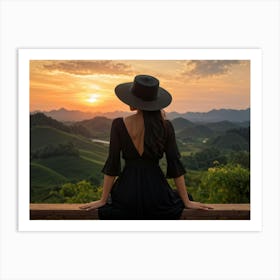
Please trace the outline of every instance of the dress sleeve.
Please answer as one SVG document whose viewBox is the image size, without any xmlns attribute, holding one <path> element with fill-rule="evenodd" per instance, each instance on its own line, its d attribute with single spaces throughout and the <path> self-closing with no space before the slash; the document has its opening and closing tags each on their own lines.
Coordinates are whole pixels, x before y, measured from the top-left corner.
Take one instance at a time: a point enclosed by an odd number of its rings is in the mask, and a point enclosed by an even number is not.
<svg viewBox="0 0 280 280">
<path fill-rule="evenodd" d="M 120 175 L 121 170 L 120 155 L 121 145 L 119 132 L 118 125 L 118 120 L 120 119 L 114 119 L 111 126 L 110 139 L 109 152 L 108 157 L 102 170 L 104 174 L 112 176 L 116 176 Z"/>
<path fill-rule="evenodd" d="M 166 122 L 167 130 L 167 140 L 165 152 L 166 156 L 167 164 L 167 168 L 166 177 L 169 178 L 176 178 L 186 173 L 186 171 L 180 159 L 181 155 L 180 154 L 177 146 L 175 134 L 173 126 L 171 122 L 167 120 Z"/>
</svg>

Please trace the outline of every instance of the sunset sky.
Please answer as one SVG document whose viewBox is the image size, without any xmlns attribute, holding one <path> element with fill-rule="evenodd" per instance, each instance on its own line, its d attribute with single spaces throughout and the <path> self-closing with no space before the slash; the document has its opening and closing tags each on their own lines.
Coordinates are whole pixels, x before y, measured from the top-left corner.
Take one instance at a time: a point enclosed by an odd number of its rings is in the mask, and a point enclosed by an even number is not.
<svg viewBox="0 0 280 280">
<path fill-rule="evenodd" d="M 244 109 L 250 107 L 250 61 L 245 60 L 164 60 L 65 60 L 30 60 L 30 110 L 48 111 L 61 108 L 91 112 L 129 111 L 128 106 L 124 104 L 115 96 L 114 87 L 120 83 L 133 81 L 135 75 L 146 74 L 157 77 L 160 81 L 160 85 L 172 94 L 173 98 L 171 105 L 166 108 L 167 112 L 173 111 L 182 112 L 204 112 L 214 109 L 226 108 L 237 109 Z"/>
</svg>

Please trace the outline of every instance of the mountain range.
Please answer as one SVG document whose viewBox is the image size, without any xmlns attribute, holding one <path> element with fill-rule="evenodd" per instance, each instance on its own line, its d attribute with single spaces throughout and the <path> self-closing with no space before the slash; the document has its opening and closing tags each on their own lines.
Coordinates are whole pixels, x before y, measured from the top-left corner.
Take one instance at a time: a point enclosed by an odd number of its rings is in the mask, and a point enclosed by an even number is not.
<svg viewBox="0 0 280 280">
<path fill-rule="evenodd" d="M 167 112 L 166 115 L 168 119 L 172 120 L 177 118 L 181 118 L 186 119 L 192 122 L 210 123 L 215 122 L 227 121 L 234 122 L 250 122 L 250 108 L 240 110 L 230 109 L 214 109 L 210 111 L 206 112 L 188 112 L 184 113 L 172 112 Z M 77 110 L 68 110 L 64 108 L 61 108 L 57 110 L 45 111 L 34 111 L 30 113 L 33 114 L 40 112 L 52 118 L 62 122 L 75 122 L 87 120 L 91 119 L 95 117 L 105 117 L 109 119 L 113 119 L 117 117 L 124 117 L 133 114 L 133 112 L 118 111 L 110 112 L 85 112 Z"/>
<path fill-rule="evenodd" d="M 207 123 L 224 121 L 237 122 L 243 122 L 250 121 L 250 108 L 240 110 L 232 109 L 218 109 L 220 110 L 214 109 L 213 110 L 206 112 L 191 112 L 183 113 L 173 112 L 167 113 L 167 117 L 172 120 L 173 119 L 180 117 L 188 120 L 194 122 L 203 122 Z"/>
</svg>

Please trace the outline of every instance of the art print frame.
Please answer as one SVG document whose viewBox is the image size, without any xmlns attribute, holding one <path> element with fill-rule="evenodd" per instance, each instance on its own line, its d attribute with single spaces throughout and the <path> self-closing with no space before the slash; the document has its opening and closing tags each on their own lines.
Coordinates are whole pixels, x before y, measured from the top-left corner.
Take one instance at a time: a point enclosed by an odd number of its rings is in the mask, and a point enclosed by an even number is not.
<svg viewBox="0 0 280 280">
<path fill-rule="evenodd" d="M 19 184 L 18 188 L 19 192 L 19 202 L 18 223 L 20 231 L 75 231 L 78 227 L 80 231 L 197 231 L 257 231 L 261 230 L 262 223 L 261 214 L 261 200 L 262 186 L 261 157 L 262 145 L 261 141 L 262 127 L 260 126 L 262 117 L 261 102 L 262 98 L 261 85 L 261 49 L 18 49 L 18 56 L 19 78 L 19 148 Z M 250 60 L 251 66 L 250 82 L 251 100 L 251 184 L 254 188 L 251 194 L 251 219 L 247 221 L 188 221 L 184 220 L 180 221 L 102 221 L 98 220 L 92 221 L 71 221 L 61 220 L 55 221 L 29 220 L 29 198 L 30 194 L 28 190 L 29 182 L 29 149 L 25 148 L 30 146 L 29 131 L 29 92 L 30 88 L 29 81 L 29 70 L 30 60 L 64 60 L 82 60 L 116 60 L 120 59 L 127 60 L 212 60 Z"/>
</svg>

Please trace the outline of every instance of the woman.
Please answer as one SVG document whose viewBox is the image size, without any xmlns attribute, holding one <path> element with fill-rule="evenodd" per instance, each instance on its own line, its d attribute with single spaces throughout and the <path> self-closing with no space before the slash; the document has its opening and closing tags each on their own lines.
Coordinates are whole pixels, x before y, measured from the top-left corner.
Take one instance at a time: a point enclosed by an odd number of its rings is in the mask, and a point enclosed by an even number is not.
<svg viewBox="0 0 280 280">
<path fill-rule="evenodd" d="M 132 83 L 119 84 L 115 89 L 115 93 L 120 100 L 129 105 L 131 110 L 137 110 L 137 114 L 124 118 L 118 118 L 113 120 L 111 129 L 109 155 L 102 171 L 104 175 L 103 191 L 101 199 L 84 205 L 82 209 L 90 210 L 98 208 L 99 219 L 179 219 L 184 208 L 203 209 L 212 209 L 207 205 L 190 200 L 186 188 L 184 178 L 185 170 L 180 160 L 180 155 L 177 148 L 174 130 L 170 121 L 165 120 L 161 110 L 171 103 L 172 97 L 168 92 L 159 86 L 159 82 L 156 78 L 146 75 L 137 75 Z M 167 162 L 167 172 L 166 177 L 159 166 L 159 161 L 165 153 Z M 173 191 L 165 178 L 174 178 L 177 192 Z M 126 164 L 121 172 L 120 151 Z M 111 193 L 111 202 L 108 204 L 108 198 Z"/>
</svg>

